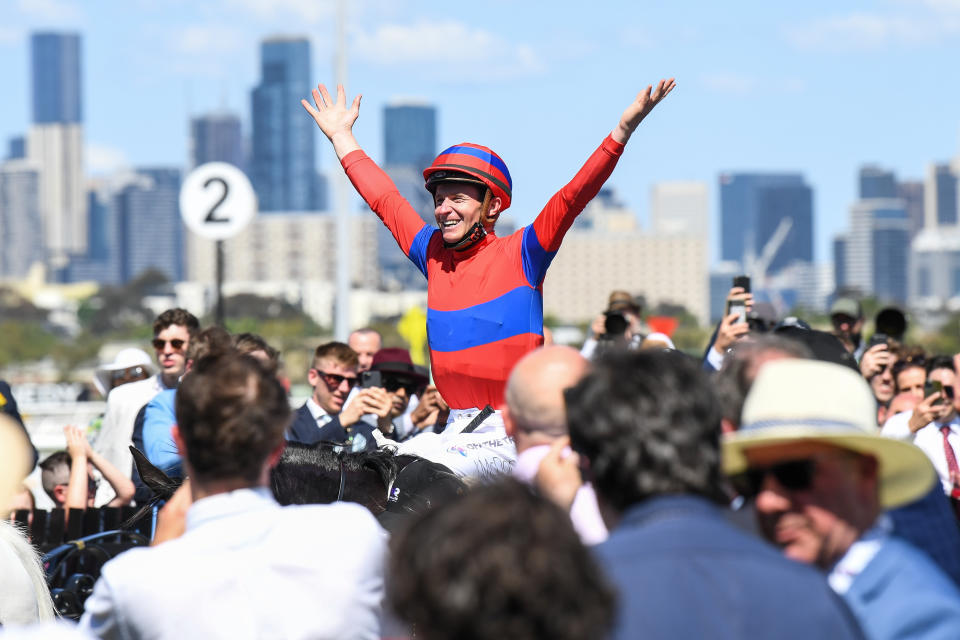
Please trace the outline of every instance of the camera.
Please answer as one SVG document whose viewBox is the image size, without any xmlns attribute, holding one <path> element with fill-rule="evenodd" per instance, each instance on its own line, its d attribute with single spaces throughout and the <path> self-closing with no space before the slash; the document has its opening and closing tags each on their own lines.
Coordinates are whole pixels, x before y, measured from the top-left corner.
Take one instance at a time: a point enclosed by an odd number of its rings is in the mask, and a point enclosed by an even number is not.
<svg viewBox="0 0 960 640">
<path fill-rule="evenodd" d="M 606 311 L 604 314 L 604 338 L 612 340 L 623 336 L 629 326 L 629 322 L 623 312 L 619 311 Z"/>
</svg>

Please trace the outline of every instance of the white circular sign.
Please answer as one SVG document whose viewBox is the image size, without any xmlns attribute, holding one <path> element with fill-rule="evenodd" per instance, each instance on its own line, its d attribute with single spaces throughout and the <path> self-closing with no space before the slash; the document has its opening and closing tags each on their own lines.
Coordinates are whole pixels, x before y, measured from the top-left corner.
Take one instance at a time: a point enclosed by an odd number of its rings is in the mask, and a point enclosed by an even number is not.
<svg viewBox="0 0 960 640">
<path fill-rule="evenodd" d="M 222 240 L 236 235 L 253 219 L 257 211 L 257 199 L 249 179 L 242 171 L 233 165 L 222 162 L 211 162 L 198 167 L 187 176 L 182 185 L 179 198 L 181 216 L 188 229 L 201 236 L 213 240 Z"/>
</svg>

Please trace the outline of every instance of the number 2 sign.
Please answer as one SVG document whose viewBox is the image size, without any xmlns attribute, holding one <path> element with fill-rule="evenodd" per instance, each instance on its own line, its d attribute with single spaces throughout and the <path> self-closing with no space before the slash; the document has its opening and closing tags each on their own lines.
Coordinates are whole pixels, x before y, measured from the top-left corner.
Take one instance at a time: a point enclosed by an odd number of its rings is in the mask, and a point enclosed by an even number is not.
<svg viewBox="0 0 960 640">
<path fill-rule="evenodd" d="M 181 216 L 188 229 L 203 237 L 214 240 L 222 240 L 236 235 L 253 219 L 257 211 L 257 199 L 250 182 L 246 175 L 235 166 L 221 162 L 213 162 L 199 166 L 187 176 L 182 185 L 179 198 Z"/>
</svg>

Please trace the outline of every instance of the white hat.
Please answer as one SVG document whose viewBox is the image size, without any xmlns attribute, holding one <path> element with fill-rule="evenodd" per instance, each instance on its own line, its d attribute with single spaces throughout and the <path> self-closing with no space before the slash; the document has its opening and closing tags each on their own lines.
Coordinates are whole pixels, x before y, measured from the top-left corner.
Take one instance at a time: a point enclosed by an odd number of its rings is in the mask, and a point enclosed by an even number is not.
<svg viewBox="0 0 960 640">
<path fill-rule="evenodd" d="M 144 368 L 149 375 L 153 375 L 156 371 L 149 355 L 140 348 L 126 348 L 117 353 L 113 362 L 99 366 L 94 375 L 94 383 L 101 395 L 106 397 L 112 387 L 111 373 L 133 367 L 140 366 Z"/>
<path fill-rule="evenodd" d="M 936 480 L 934 469 L 923 451 L 912 444 L 880 436 L 876 426 L 876 403 L 869 386 L 860 375 L 844 366 L 812 360 L 789 359 L 769 363 L 761 369 L 745 401 L 740 430 L 725 437 L 723 444 L 723 467 L 728 476 L 741 473 L 749 467 L 745 452 L 751 448 L 809 440 L 819 441 L 877 458 L 879 470 L 879 502 L 886 509 L 914 501 L 930 490 Z"/>
<path fill-rule="evenodd" d="M 6 518 L 11 499 L 19 490 L 22 483 L 30 471 L 31 452 L 29 442 L 22 429 L 12 418 L 0 412 L 0 518 Z"/>
</svg>

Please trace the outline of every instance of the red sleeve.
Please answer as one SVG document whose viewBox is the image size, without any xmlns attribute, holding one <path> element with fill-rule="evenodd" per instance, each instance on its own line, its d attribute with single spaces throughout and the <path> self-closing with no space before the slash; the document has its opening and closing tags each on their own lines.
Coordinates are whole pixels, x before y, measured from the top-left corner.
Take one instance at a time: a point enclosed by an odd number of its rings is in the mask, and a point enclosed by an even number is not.
<svg viewBox="0 0 960 640">
<path fill-rule="evenodd" d="M 533 223 L 536 239 L 546 252 L 554 252 L 558 249 L 564 235 L 589 201 L 596 196 L 602 186 L 611 174 L 623 152 L 624 145 L 615 141 L 608 135 L 601 145 L 590 157 L 570 182 L 562 188 L 551 198 Z"/>
<path fill-rule="evenodd" d="M 346 155 L 341 162 L 346 174 L 357 191 L 368 205 L 378 216 L 390 231 L 405 254 L 410 258 L 410 250 L 417 235 L 426 225 L 422 218 L 402 196 L 388 175 L 360 149 Z"/>
</svg>

